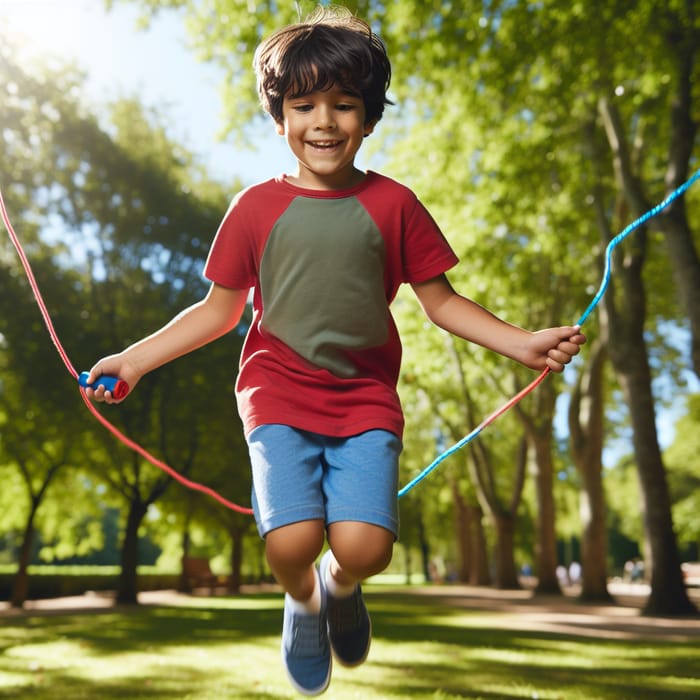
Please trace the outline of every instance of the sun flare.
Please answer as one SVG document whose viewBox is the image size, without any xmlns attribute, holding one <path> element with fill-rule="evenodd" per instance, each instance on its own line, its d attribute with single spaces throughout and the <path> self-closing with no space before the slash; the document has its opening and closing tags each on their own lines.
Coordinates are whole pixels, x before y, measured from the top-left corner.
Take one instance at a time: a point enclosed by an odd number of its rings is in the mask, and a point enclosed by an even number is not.
<svg viewBox="0 0 700 700">
<path fill-rule="evenodd" d="M 90 10 L 89 3 L 84 0 L 0 0 L 0 43 L 8 42 L 12 50 L 29 55 L 40 55 L 66 59 L 75 56 L 76 49 L 85 39 L 85 16 Z"/>
</svg>

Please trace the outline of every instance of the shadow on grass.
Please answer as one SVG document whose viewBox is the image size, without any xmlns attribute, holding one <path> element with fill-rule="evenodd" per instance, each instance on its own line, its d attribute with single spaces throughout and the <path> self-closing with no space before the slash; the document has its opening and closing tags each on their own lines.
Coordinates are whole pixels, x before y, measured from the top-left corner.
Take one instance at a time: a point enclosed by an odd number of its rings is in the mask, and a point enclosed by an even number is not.
<svg viewBox="0 0 700 700">
<path fill-rule="evenodd" d="M 487 625 L 494 612 L 468 611 L 461 605 L 457 608 L 407 593 L 396 599 L 381 595 L 372 598 L 374 631 L 401 655 L 400 649 L 412 650 L 404 660 L 374 660 L 397 679 L 382 697 L 413 697 L 460 698 L 498 698 L 504 700 L 528 698 L 558 698 L 562 700 L 629 699 L 644 698 L 689 700 L 700 697 L 700 661 L 697 651 L 697 642 L 625 641 L 557 633 L 495 628 Z"/>
<path fill-rule="evenodd" d="M 223 700 L 228 697 L 261 700 L 298 697 L 289 687 L 279 659 L 279 637 L 281 625 L 281 596 L 274 593 L 236 598 L 192 599 L 179 606 L 145 606 L 101 612 L 5 619 L 0 629 L 0 698 L 36 700 L 67 698 L 71 700 L 158 699 Z M 700 697 L 700 674 L 696 644 L 645 640 L 634 642 L 489 627 L 497 613 L 468 610 L 437 600 L 409 594 L 368 593 L 367 600 L 373 617 L 374 639 L 369 662 L 359 670 L 336 668 L 328 699 L 427 698 L 446 700 L 451 698 L 597 700 L 641 698 L 688 700 Z"/>
</svg>

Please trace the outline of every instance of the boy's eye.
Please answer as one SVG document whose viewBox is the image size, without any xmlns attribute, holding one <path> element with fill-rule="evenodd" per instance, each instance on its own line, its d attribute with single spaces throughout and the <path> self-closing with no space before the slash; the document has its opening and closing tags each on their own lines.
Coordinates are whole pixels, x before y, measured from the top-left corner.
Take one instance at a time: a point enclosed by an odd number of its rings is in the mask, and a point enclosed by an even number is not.
<svg viewBox="0 0 700 700">
<path fill-rule="evenodd" d="M 336 110 L 337 109 L 341 111 L 350 111 L 354 110 L 356 106 L 354 104 L 348 103 L 341 103 L 336 106 Z"/>
<path fill-rule="evenodd" d="M 312 107 L 312 105 L 308 104 L 299 104 L 292 106 L 295 111 L 303 113 L 311 111 Z"/>
</svg>

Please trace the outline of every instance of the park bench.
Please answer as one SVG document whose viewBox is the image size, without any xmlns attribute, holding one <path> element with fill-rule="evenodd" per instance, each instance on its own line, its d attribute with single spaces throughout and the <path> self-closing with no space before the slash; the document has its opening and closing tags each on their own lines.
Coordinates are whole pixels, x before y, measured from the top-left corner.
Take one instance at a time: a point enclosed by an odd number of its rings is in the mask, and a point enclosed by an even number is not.
<svg viewBox="0 0 700 700">
<path fill-rule="evenodd" d="M 680 565 L 685 585 L 691 587 L 700 587 L 700 562 L 685 562 Z"/>
<path fill-rule="evenodd" d="M 219 578 L 212 572 L 208 558 L 184 557 L 182 560 L 182 576 L 185 589 L 190 591 L 196 588 L 204 587 L 208 587 L 212 594 L 219 583 Z"/>
</svg>

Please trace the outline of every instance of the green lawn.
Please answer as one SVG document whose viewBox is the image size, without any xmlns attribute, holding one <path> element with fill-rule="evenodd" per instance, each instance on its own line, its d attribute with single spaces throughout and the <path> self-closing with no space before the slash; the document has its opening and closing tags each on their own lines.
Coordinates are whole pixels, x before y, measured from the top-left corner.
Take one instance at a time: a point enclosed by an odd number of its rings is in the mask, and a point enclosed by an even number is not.
<svg viewBox="0 0 700 700">
<path fill-rule="evenodd" d="M 645 698 L 688 700 L 700 698 L 700 650 L 697 637 L 691 641 L 628 640 L 509 629 L 503 612 L 464 609 L 435 596 L 371 587 L 366 597 L 373 617 L 374 641 L 368 663 L 353 671 L 336 666 L 332 683 L 324 698 L 343 700 L 422 698 L 445 700 L 452 698 L 582 700 L 641 700 Z M 183 605 L 16 617 L 0 617 L 0 698 L 39 700 L 243 699 L 264 700 L 299 697 L 289 687 L 278 656 L 282 597 L 274 593 L 232 598 L 189 598 Z"/>
</svg>

